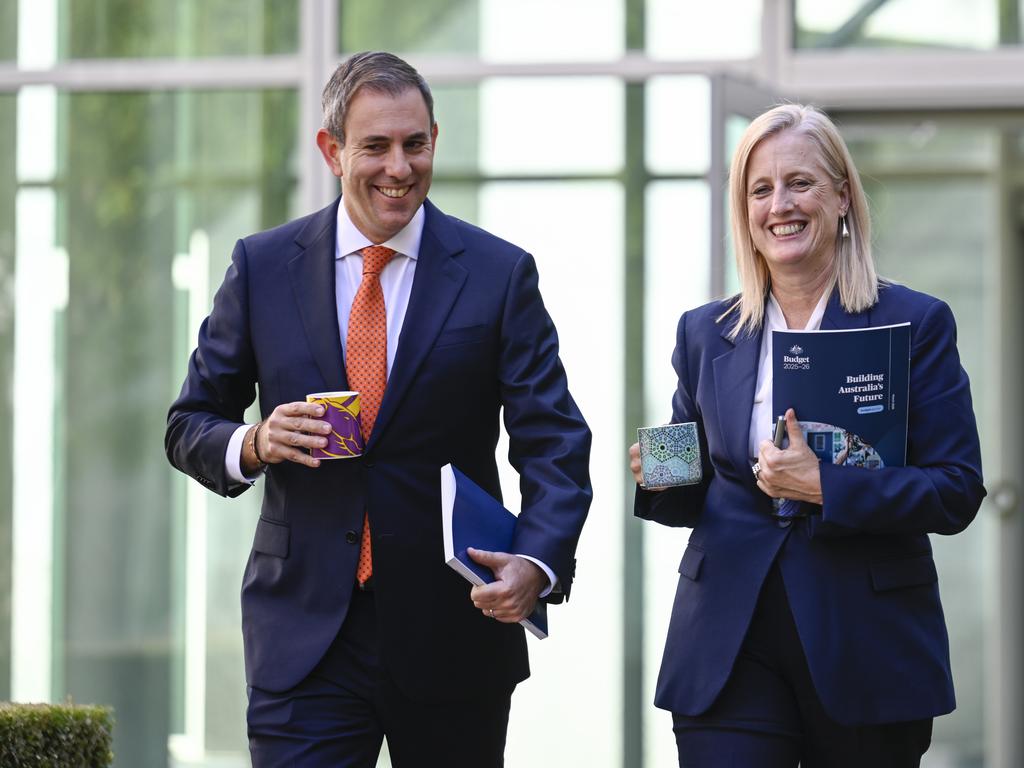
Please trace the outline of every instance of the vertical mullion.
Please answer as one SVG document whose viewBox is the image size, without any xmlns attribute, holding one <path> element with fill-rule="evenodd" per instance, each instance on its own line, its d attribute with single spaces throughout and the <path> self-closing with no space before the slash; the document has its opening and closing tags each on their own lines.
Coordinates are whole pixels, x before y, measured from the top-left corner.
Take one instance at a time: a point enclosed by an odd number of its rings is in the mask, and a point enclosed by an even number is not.
<svg viewBox="0 0 1024 768">
<path fill-rule="evenodd" d="M 644 305 L 645 195 L 648 178 L 645 162 L 645 82 L 626 83 L 624 196 L 625 202 L 624 339 L 624 434 L 628 436 L 642 423 L 644 412 Z M 645 708 L 643 684 L 644 676 L 644 628 L 643 529 L 631 513 L 634 484 L 630 475 L 624 484 L 623 547 L 623 681 L 622 716 L 623 742 L 622 765 L 626 768 L 642 768 L 644 757 L 643 715 Z M 627 52 L 645 51 L 645 0 L 624 0 L 626 45 Z"/>
<path fill-rule="evenodd" d="M 725 138 L 727 111 L 725 93 L 726 81 L 724 75 L 711 76 L 709 140 L 710 152 L 708 174 L 710 213 L 710 297 L 723 297 L 726 292 L 725 278 L 726 272 L 726 198 L 725 183 L 727 176 Z"/>
</svg>

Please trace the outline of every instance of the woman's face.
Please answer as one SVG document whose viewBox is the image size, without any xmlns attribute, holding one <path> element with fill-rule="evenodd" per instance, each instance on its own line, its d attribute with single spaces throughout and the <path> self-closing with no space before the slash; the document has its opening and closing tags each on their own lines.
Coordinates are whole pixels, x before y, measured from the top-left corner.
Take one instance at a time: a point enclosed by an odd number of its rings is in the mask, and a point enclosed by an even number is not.
<svg viewBox="0 0 1024 768">
<path fill-rule="evenodd" d="M 849 205 L 849 185 L 845 180 L 837 190 L 827 171 L 815 143 L 797 130 L 786 130 L 765 139 L 755 147 L 748 160 L 746 188 L 749 231 L 755 248 L 765 259 L 772 274 L 807 270 L 808 275 L 818 273 L 834 260 L 840 217 L 845 214 Z"/>
</svg>

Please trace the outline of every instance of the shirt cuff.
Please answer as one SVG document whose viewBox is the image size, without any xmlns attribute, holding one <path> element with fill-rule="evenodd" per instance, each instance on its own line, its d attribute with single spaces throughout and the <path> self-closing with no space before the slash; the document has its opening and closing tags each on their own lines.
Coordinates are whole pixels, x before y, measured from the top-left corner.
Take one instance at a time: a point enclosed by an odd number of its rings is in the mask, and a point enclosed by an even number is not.
<svg viewBox="0 0 1024 768">
<path fill-rule="evenodd" d="M 262 470 L 251 476 L 246 476 L 243 472 L 241 466 L 241 458 L 244 445 L 244 439 L 247 432 L 254 425 L 244 424 L 235 430 L 230 439 L 226 449 L 225 466 L 228 477 L 237 484 L 244 484 L 253 485 L 262 474 Z"/>
<path fill-rule="evenodd" d="M 538 598 L 544 598 L 557 588 L 558 584 L 553 571 L 543 562 L 533 557 L 527 555 L 517 554 L 516 556 L 529 561 L 538 566 L 546 575 L 548 579 L 548 586 L 538 596 Z"/>
</svg>

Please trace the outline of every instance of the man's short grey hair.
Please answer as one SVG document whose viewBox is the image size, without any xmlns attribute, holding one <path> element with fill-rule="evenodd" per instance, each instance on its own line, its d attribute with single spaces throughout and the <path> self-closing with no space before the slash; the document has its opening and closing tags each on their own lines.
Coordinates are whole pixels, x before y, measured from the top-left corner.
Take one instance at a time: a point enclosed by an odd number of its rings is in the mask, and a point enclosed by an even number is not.
<svg viewBox="0 0 1024 768">
<path fill-rule="evenodd" d="M 430 127 L 434 126 L 433 98 L 429 87 L 423 77 L 409 64 L 394 54 L 378 51 L 354 53 L 336 68 L 322 93 L 323 127 L 344 146 L 345 140 L 345 120 L 351 101 L 359 90 L 363 88 L 397 97 L 412 87 L 417 89 L 423 97 L 430 119 Z"/>
</svg>

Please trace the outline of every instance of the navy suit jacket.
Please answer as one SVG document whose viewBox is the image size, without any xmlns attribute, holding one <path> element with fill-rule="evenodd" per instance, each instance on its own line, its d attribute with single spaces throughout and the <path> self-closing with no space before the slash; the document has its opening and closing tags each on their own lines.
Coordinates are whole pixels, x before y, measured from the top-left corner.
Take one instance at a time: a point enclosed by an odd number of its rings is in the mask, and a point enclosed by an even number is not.
<svg viewBox="0 0 1024 768">
<path fill-rule="evenodd" d="M 817 515 L 782 529 L 771 516 L 771 500 L 757 488 L 751 469 L 747 438 L 762 334 L 725 338 L 730 322 L 715 322 L 730 302 L 716 302 L 687 313 L 680 320 L 673 363 L 680 380 L 673 401 L 673 422 L 698 422 L 703 461 L 703 483 L 657 493 L 637 489 L 635 514 L 668 525 L 694 527 L 679 567 L 679 581 L 656 694 L 657 707 L 695 716 L 709 709 L 728 678 L 750 622 L 763 581 L 773 561 L 777 560 L 814 684 L 828 715 L 844 724 L 870 724 L 928 718 L 955 708 L 948 643 L 928 533 L 957 534 L 973 520 L 983 497 L 980 452 L 967 375 L 959 363 L 954 319 L 946 303 L 898 285 L 881 285 L 878 304 L 858 315 L 844 312 L 834 291 L 821 323 L 822 329 L 847 329 L 911 322 L 911 357 L 907 466 L 877 470 L 821 465 L 823 505 L 812 509 Z"/>
<path fill-rule="evenodd" d="M 467 582 L 444 564 L 440 508 L 440 467 L 451 461 L 490 493 L 501 498 L 495 455 L 501 407 L 510 437 L 509 459 L 521 476 L 522 506 L 513 552 L 535 557 L 552 567 L 566 596 L 573 580 L 575 547 L 592 497 L 588 471 L 590 432 L 567 389 L 554 326 L 541 301 L 534 259 L 521 249 L 439 211 L 429 200 L 416 273 L 398 348 L 375 427 L 361 459 L 323 462 L 316 470 L 287 461 L 267 468 L 263 504 L 241 590 L 247 683 L 271 691 L 283 691 L 299 683 L 321 659 L 344 620 L 353 589 L 364 509 L 371 519 L 375 592 L 381 657 L 398 685 L 413 697 L 464 698 L 488 687 L 509 688 L 529 675 L 523 628 L 488 619 L 472 606 Z M 340 339 L 334 286 L 337 202 L 315 214 L 239 241 L 209 317 L 203 324 L 181 393 L 169 412 L 165 447 L 172 464 L 219 494 L 233 496 L 249 489 L 232 483 L 225 470 L 226 445 L 259 389 L 259 409 L 265 418 L 281 403 L 305 400 L 306 393 L 348 389 Z"/>
</svg>

